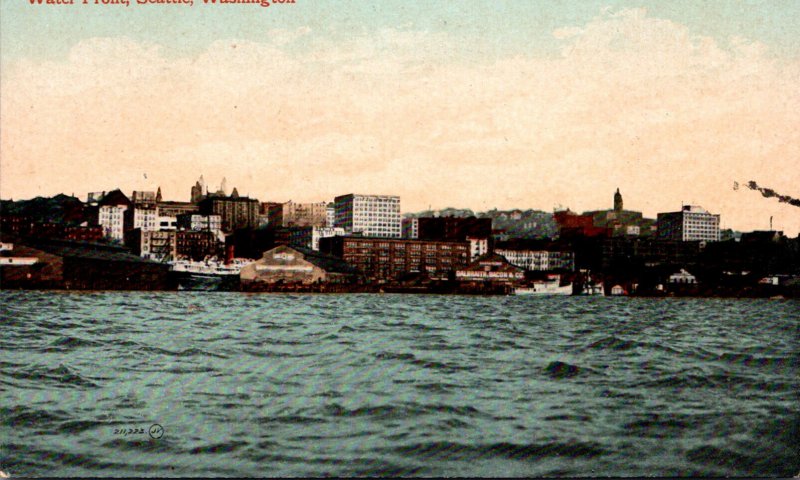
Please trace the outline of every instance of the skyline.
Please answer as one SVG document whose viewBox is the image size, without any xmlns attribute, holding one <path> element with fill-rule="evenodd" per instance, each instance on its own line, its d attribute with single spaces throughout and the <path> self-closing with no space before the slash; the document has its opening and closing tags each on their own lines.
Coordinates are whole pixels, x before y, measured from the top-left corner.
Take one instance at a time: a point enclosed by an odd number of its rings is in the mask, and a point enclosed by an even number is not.
<svg viewBox="0 0 800 480">
<path fill-rule="evenodd" d="M 18 199 L 120 188 L 124 191 L 161 189 L 165 199 L 187 198 L 190 178 L 222 179 L 260 201 L 322 201 L 350 191 L 400 195 L 405 212 L 452 207 L 479 211 L 516 208 L 550 211 L 559 206 L 576 211 L 609 208 L 614 190 L 620 187 L 627 207 L 654 219 L 656 213 L 678 210 L 681 204 L 696 204 L 721 215 L 724 227 L 745 231 L 767 228 L 773 216 L 775 228 L 792 235 L 800 232 L 800 209 L 732 186 L 751 180 L 797 198 L 800 180 L 800 46 L 796 40 L 800 6 L 797 2 L 671 2 L 668 6 L 649 2 L 541 2 L 537 5 L 468 3 L 460 12 L 447 3 L 354 5 L 301 2 L 293 5 L 245 6 L 52 7 L 5 1 L 0 15 L 0 197 Z"/>
</svg>

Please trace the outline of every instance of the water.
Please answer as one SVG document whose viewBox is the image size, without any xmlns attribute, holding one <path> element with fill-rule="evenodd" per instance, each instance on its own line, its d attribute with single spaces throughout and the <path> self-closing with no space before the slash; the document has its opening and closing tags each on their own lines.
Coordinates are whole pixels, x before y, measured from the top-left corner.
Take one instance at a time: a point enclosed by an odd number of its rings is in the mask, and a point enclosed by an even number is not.
<svg viewBox="0 0 800 480">
<path fill-rule="evenodd" d="M 673 475 L 792 476 L 800 473 L 800 306 L 797 301 L 567 297 L 479 297 L 395 295 L 249 295 L 233 293 L 55 293 L 2 291 L 0 354 L 0 469 L 14 476 L 288 476 L 309 475 L 512 476 L 669 476 Z M 148 433 L 154 423 L 164 428 L 152 436 Z"/>
</svg>

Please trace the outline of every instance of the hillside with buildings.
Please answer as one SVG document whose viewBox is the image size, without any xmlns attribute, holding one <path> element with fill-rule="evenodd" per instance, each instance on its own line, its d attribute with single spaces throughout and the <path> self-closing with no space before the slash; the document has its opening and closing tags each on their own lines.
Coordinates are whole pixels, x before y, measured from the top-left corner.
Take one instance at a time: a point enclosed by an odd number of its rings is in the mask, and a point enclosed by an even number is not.
<svg viewBox="0 0 800 480">
<path fill-rule="evenodd" d="M 553 238 L 558 237 L 558 227 L 552 213 L 539 210 L 530 209 L 524 210 L 519 209 L 505 210 L 494 209 L 484 212 L 474 212 L 469 209 L 447 208 L 439 210 L 427 210 L 420 212 L 404 214 L 404 218 L 447 217 L 465 218 L 470 217 L 487 218 L 492 220 L 492 228 L 500 235 L 506 238 L 519 238 L 530 239 Z"/>
<path fill-rule="evenodd" d="M 123 192 L 119 189 L 88 193 L 85 201 L 66 195 L 0 203 L 0 279 L 4 288 L 157 289 L 189 287 L 244 289 L 252 291 L 391 291 L 457 293 L 509 293 L 516 289 L 566 291 L 573 284 L 575 293 L 650 295 L 677 294 L 745 296 L 795 295 L 800 277 L 800 239 L 787 238 L 781 231 L 725 232 L 720 229 L 720 215 L 693 204 L 646 219 L 641 212 L 625 209 L 619 189 L 613 194 L 613 208 L 576 213 L 566 209 L 552 213 L 530 209 L 476 211 L 452 208 L 401 215 L 400 196 L 348 193 L 317 202 L 265 201 L 240 195 L 235 187 L 228 193 L 224 179 L 219 188 L 211 191 L 201 177 L 189 190 L 188 201 L 163 199 L 160 190 Z"/>
</svg>

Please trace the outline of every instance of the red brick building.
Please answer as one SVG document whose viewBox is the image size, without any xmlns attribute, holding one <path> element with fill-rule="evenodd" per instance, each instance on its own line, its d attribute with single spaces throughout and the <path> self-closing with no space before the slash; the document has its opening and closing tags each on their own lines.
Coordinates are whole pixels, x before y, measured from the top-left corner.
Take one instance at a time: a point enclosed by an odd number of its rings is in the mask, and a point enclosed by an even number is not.
<svg viewBox="0 0 800 480">
<path fill-rule="evenodd" d="M 207 257 L 217 257 L 222 258 L 224 251 L 224 243 L 220 242 L 214 232 L 204 231 L 181 231 L 176 231 L 177 254 L 178 258 L 187 258 L 195 261 L 199 261 L 203 260 Z"/>
<path fill-rule="evenodd" d="M 339 236 L 320 239 L 320 251 L 340 257 L 363 273 L 369 281 L 389 282 L 402 280 L 411 275 L 425 276 L 434 280 L 447 280 L 456 269 L 466 266 L 470 255 L 468 242 L 449 242 L 349 236 Z"/>
<path fill-rule="evenodd" d="M 31 236 L 38 238 L 60 239 L 89 242 L 99 242 L 103 237 L 103 229 L 99 226 L 69 226 L 57 223 L 49 222 L 35 222 L 32 227 Z"/>
</svg>

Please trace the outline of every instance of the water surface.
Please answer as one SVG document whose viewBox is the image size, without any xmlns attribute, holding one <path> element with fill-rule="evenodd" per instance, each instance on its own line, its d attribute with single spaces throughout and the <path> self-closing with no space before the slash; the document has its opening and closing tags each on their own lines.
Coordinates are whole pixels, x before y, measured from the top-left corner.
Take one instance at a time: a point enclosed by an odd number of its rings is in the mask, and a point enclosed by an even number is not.
<svg viewBox="0 0 800 480">
<path fill-rule="evenodd" d="M 78 293 L 1 291 L 0 296 L 0 470 L 19 476 L 258 476 L 338 475 L 475 476 L 666 476 L 677 475 L 750 476 L 793 476 L 800 472 L 800 301 L 600 298 L 592 297 L 486 297 L 406 295 L 282 295 L 223 293 Z M 163 436 L 152 438 L 148 431 L 153 423 L 163 426 Z"/>
</svg>

